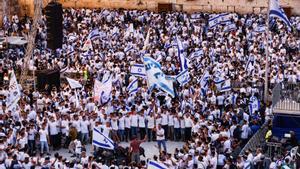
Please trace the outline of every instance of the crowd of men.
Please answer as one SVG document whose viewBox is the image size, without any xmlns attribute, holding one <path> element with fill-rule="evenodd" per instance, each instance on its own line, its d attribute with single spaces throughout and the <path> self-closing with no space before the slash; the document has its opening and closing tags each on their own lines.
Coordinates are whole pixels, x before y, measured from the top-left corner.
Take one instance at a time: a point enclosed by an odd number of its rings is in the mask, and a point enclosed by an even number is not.
<svg viewBox="0 0 300 169">
<path fill-rule="evenodd" d="M 208 26 L 209 13 L 189 14 L 182 12 L 161 13 L 134 10 L 64 9 L 63 18 L 64 36 L 62 49 L 51 51 L 47 49 L 46 17 L 44 15 L 39 23 L 34 55 L 29 64 L 31 70 L 53 69 L 58 67 L 68 74 L 80 74 L 80 82 L 86 86 L 76 92 L 67 84 L 62 84 L 60 88 L 52 88 L 45 91 L 23 90 L 16 112 L 7 110 L 6 99 L 9 93 L 8 87 L 9 75 L 13 70 L 18 74 L 22 65 L 25 51 L 24 47 L 13 47 L 1 53 L 0 65 L 1 77 L 0 94 L 2 98 L 0 108 L 0 168 L 58 168 L 146 168 L 147 162 L 139 160 L 140 151 L 136 146 L 143 142 L 158 141 L 160 154 L 150 159 L 164 164 L 169 168 L 227 169 L 270 168 L 289 167 L 290 159 L 279 157 L 270 160 L 270 164 L 264 163 L 264 149 L 248 150 L 244 156 L 238 156 L 241 149 L 263 124 L 272 117 L 271 103 L 265 103 L 262 99 L 266 59 L 265 54 L 266 47 L 265 34 L 256 30 L 266 23 L 266 15 L 250 14 L 246 15 L 232 14 L 231 21 L 237 27 L 229 32 L 222 23 L 212 30 Z M 279 82 L 300 83 L 300 57 L 299 53 L 300 43 L 300 17 L 291 17 L 292 29 L 288 30 L 286 26 L 277 19 L 272 26 L 269 39 L 270 65 L 270 87 Z M 151 29 L 147 53 L 161 63 L 163 72 L 167 75 L 174 76 L 180 74 L 180 64 L 176 42 L 176 36 L 182 41 L 186 56 L 190 61 L 189 65 L 190 81 L 183 86 L 174 81 L 175 98 L 156 89 L 149 92 L 146 78 L 138 77 L 138 91 L 130 94 L 126 88 L 134 77 L 130 73 L 130 67 L 136 63 L 142 64 L 144 42 L 149 29 Z M 93 88 L 93 79 L 101 80 L 108 73 L 113 76 L 113 88 L 110 101 L 104 105 L 94 101 Z M 112 151 L 95 148 L 94 154 L 87 154 L 85 146 L 92 142 L 92 128 L 98 128 L 116 144 L 116 149 Z M 4 22 L 5 35 L 26 35 L 30 30 L 32 21 L 28 18 L 20 19 L 15 15 Z M 224 92 L 218 90 L 215 78 L 231 79 L 231 89 Z M 83 48 L 88 36 L 96 27 L 101 35 L 92 42 L 92 47 L 87 50 Z M 165 140 L 182 141 L 186 144 L 173 152 L 169 152 Z M 50 158 L 52 151 L 68 148 L 75 158 L 67 159 L 58 154 Z M 260 107 L 254 112 L 249 109 L 251 97 L 256 97 L 260 103 Z M 210 75 L 205 92 L 199 81 L 207 71 Z M 128 142 L 134 140 L 129 149 L 118 146 L 119 142 Z M 201 51 L 200 56 L 195 56 L 197 51 Z"/>
</svg>

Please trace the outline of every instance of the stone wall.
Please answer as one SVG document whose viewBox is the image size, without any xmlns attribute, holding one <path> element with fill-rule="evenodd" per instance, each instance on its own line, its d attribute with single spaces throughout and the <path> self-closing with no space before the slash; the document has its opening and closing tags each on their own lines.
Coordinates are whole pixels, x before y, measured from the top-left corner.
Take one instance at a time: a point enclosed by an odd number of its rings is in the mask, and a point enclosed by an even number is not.
<svg viewBox="0 0 300 169">
<path fill-rule="evenodd" d="M 227 12 L 250 13 L 257 13 L 266 12 L 267 8 L 267 0 L 58 0 L 64 7 L 68 7 L 83 8 L 83 7 L 90 8 L 115 8 L 138 9 L 147 9 L 155 11 L 158 9 L 158 3 L 173 3 L 176 10 L 182 10 L 190 12 L 199 11 L 203 11 L 210 12 L 208 11 L 219 12 Z M 34 4 L 34 0 L 14 0 L 18 1 L 20 8 L 19 12 L 23 15 L 25 14 L 29 15 L 33 15 Z M 300 0 L 280 0 L 280 5 L 283 7 L 290 7 L 292 14 L 300 15 Z M 45 5 L 52 0 L 43 0 Z"/>
</svg>

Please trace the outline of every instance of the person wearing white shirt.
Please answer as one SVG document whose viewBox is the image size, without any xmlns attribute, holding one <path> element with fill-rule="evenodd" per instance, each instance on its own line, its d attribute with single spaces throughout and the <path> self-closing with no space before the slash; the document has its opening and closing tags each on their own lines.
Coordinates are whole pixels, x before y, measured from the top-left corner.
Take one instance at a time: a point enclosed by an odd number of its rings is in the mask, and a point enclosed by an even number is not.
<svg viewBox="0 0 300 169">
<path fill-rule="evenodd" d="M 60 138 L 58 134 L 59 133 L 58 128 L 60 127 L 57 121 L 54 120 L 54 117 L 50 117 L 49 125 L 50 141 L 51 145 L 52 143 L 53 149 L 54 150 L 55 150 L 59 149 L 60 143 Z"/>
<path fill-rule="evenodd" d="M 180 140 L 180 134 L 181 136 L 180 127 L 180 117 L 179 119 L 178 115 L 175 115 L 173 120 L 174 122 L 174 140 L 176 141 Z"/>
<path fill-rule="evenodd" d="M 118 122 L 118 134 L 120 141 L 125 141 L 125 114 L 124 116 L 121 112 L 119 115 Z"/>
<path fill-rule="evenodd" d="M 161 146 L 163 146 L 165 152 L 167 152 L 167 150 L 165 138 L 165 132 L 163 128 L 162 128 L 160 124 L 159 124 L 157 129 L 156 130 L 156 139 L 158 144 L 159 152 L 161 152 Z"/>
<path fill-rule="evenodd" d="M 138 116 L 138 124 L 140 136 L 141 140 L 142 139 L 145 137 L 146 133 L 146 128 L 145 119 L 143 111 L 141 111 Z"/>
<path fill-rule="evenodd" d="M 131 130 L 130 132 L 131 126 L 131 122 L 130 115 L 127 113 L 125 117 L 125 140 L 126 142 L 131 139 Z"/>
<path fill-rule="evenodd" d="M 32 124 L 31 123 L 30 128 L 28 132 L 28 141 L 29 155 L 32 155 L 34 153 L 35 149 L 35 137 L 37 133 L 36 129 L 34 128 L 34 124 Z"/>
<path fill-rule="evenodd" d="M 86 116 L 83 116 L 83 118 L 80 122 L 81 134 L 81 141 L 84 146 L 87 142 L 88 144 L 89 138 L 89 133 L 90 123 Z"/>
<path fill-rule="evenodd" d="M 168 135 L 169 139 L 174 140 L 174 116 L 171 112 L 169 115 L 168 113 Z"/>
<path fill-rule="evenodd" d="M 149 142 L 153 140 L 153 135 L 154 131 L 153 130 L 155 126 L 155 118 L 152 112 L 151 114 L 146 117 L 147 123 L 147 132 L 148 140 Z"/>
<path fill-rule="evenodd" d="M 185 140 L 191 140 L 191 134 L 192 130 L 193 122 L 190 116 L 190 114 L 186 114 L 184 117 L 185 131 Z"/>
<path fill-rule="evenodd" d="M 67 148 L 69 144 L 70 140 L 69 142 L 69 121 L 66 116 L 62 116 L 61 126 L 62 140 L 62 144 L 64 148 Z"/>
<path fill-rule="evenodd" d="M 44 124 L 46 123 L 42 124 L 42 128 L 39 130 L 40 142 L 41 154 L 43 155 L 45 149 L 46 151 L 46 153 L 49 154 L 49 150 L 48 141 L 49 140 L 48 137 L 48 131 L 46 129 L 46 124 Z"/>
<path fill-rule="evenodd" d="M 137 132 L 138 122 L 138 115 L 133 111 L 131 115 L 130 114 L 131 124 L 131 136 L 137 136 Z"/>
</svg>

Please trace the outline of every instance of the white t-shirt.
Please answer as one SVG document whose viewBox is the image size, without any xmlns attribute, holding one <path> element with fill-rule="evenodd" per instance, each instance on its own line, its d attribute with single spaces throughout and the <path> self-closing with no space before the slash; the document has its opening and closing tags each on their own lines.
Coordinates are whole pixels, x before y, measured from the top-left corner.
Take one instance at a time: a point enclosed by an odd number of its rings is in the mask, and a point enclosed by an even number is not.
<svg viewBox="0 0 300 169">
<path fill-rule="evenodd" d="M 141 115 L 139 115 L 138 118 L 138 123 L 140 128 L 145 128 L 145 118 Z"/>
<path fill-rule="evenodd" d="M 155 124 L 154 125 L 155 121 L 154 117 L 148 116 L 147 117 L 147 121 L 148 121 L 147 125 L 148 129 L 153 129 Z"/>
<path fill-rule="evenodd" d="M 159 140 L 165 140 L 165 132 L 163 128 L 159 129 L 156 131 L 156 139 Z M 161 136 L 158 135 L 163 135 Z"/>
<path fill-rule="evenodd" d="M 57 128 L 58 124 L 55 120 L 55 122 L 49 122 L 50 135 L 54 135 L 58 134 L 58 129 Z"/>
<path fill-rule="evenodd" d="M 118 124 L 119 130 L 124 130 L 125 128 L 125 118 L 123 115 L 122 117 L 118 119 L 119 125 Z"/>
<path fill-rule="evenodd" d="M 39 132 L 40 137 L 40 141 L 47 141 L 47 136 L 48 134 L 46 130 L 42 129 L 40 129 Z"/>
<path fill-rule="evenodd" d="M 85 121 L 81 121 L 80 124 L 81 132 L 84 133 L 89 133 L 88 127 L 90 124 L 91 123 L 87 120 L 83 120 Z"/>
<path fill-rule="evenodd" d="M 134 127 L 138 127 L 138 116 L 136 115 L 132 115 L 130 116 L 131 122 L 131 126 Z"/>
</svg>

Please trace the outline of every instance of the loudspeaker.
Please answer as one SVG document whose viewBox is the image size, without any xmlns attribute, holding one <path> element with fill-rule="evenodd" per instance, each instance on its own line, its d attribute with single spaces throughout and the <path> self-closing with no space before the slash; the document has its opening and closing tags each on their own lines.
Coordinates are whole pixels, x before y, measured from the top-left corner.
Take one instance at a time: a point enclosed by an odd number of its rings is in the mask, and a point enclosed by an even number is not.
<svg viewBox="0 0 300 169">
<path fill-rule="evenodd" d="M 45 12 L 47 23 L 47 47 L 50 49 L 55 50 L 59 48 L 62 48 L 63 36 L 63 23 L 62 25 L 63 19 L 63 15 L 62 4 L 55 2 L 50 2 L 45 8 Z"/>
</svg>

